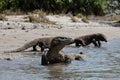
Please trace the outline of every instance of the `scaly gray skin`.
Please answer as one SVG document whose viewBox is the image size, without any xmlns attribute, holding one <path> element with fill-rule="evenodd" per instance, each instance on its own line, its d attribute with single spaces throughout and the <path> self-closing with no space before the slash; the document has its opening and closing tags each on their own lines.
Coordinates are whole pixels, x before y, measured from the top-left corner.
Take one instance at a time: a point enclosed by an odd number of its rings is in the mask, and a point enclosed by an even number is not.
<svg viewBox="0 0 120 80">
<path fill-rule="evenodd" d="M 73 42 L 72 38 L 62 37 L 56 37 L 52 40 L 50 48 L 49 49 L 49 50 L 46 55 L 44 54 L 42 55 L 41 62 L 42 65 L 45 65 L 57 63 L 65 62 L 65 57 L 61 54 L 59 53 L 61 50 L 62 49 L 67 45 L 71 43 L 72 42 Z"/>
<path fill-rule="evenodd" d="M 29 42 L 25 44 L 21 47 L 17 49 L 9 51 L 5 51 L 4 53 L 11 53 L 23 51 L 31 47 L 33 47 L 33 51 L 34 51 L 38 50 L 36 48 L 37 45 L 40 47 L 42 52 L 43 52 L 45 48 L 49 48 L 52 40 L 54 38 L 52 37 L 49 37 L 45 38 L 39 38 Z"/>
<path fill-rule="evenodd" d="M 97 34 L 92 34 L 78 37 L 74 39 L 74 44 L 75 42 L 76 47 L 82 46 L 86 46 L 92 43 L 93 43 L 95 47 L 101 47 L 101 42 L 99 41 L 103 41 L 107 42 L 107 40 L 105 36 L 106 35 L 104 35 L 100 33 L 95 33 Z"/>
<path fill-rule="evenodd" d="M 101 47 L 101 42 L 100 41 L 108 42 L 107 41 L 107 40 L 106 36 L 100 33 L 97 33 L 95 37 L 95 39 L 96 45 L 94 46 Z"/>
</svg>

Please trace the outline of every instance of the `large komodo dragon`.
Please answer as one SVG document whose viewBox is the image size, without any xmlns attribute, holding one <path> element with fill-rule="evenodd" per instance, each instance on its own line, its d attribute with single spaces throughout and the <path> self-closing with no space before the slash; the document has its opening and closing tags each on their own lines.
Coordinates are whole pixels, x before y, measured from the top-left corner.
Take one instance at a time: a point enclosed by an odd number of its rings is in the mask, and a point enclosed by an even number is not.
<svg viewBox="0 0 120 80">
<path fill-rule="evenodd" d="M 17 49 L 9 51 L 5 51 L 4 53 L 10 53 L 23 51 L 31 47 L 33 47 L 33 51 L 37 51 L 36 46 L 39 46 L 41 48 L 41 52 L 43 52 L 45 48 L 49 48 L 50 46 L 51 40 L 52 42 L 53 37 L 44 37 L 46 38 L 41 38 L 35 39 L 25 44 L 21 47 Z"/>
<path fill-rule="evenodd" d="M 104 35 L 100 33 L 95 33 L 97 34 L 92 34 L 78 37 L 74 39 L 74 44 L 75 42 L 76 47 L 82 46 L 86 46 L 92 43 L 93 43 L 95 47 L 101 47 L 101 42 L 99 41 L 103 41 L 107 42 L 107 40 L 105 36 L 106 35 Z"/>
<path fill-rule="evenodd" d="M 45 65 L 57 63 L 70 63 L 68 62 L 72 60 L 70 59 L 74 60 L 72 59 L 77 60 L 81 60 L 81 56 L 80 56 L 76 54 L 70 54 L 72 55 L 68 54 L 62 54 L 60 53 L 61 49 L 65 48 L 64 47 L 74 41 L 70 38 L 64 37 L 56 37 L 52 40 L 51 45 L 48 52 L 47 53 L 42 55 L 41 62 L 42 65 Z"/>
</svg>

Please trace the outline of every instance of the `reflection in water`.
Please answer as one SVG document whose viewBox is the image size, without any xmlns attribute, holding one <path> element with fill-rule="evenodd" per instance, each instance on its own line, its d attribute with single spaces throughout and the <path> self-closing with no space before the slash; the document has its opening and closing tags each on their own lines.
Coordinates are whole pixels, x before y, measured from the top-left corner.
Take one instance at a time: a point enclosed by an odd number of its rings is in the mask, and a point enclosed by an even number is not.
<svg viewBox="0 0 120 80">
<path fill-rule="evenodd" d="M 77 79 L 82 80 L 80 79 L 82 79 L 81 76 L 82 75 L 78 75 L 78 73 L 79 72 L 73 72 L 78 70 L 74 68 L 76 67 L 72 68 L 74 67 L 72 67 L 68 64 L 53 64 L 55 65 L 51 65 L 46 67 L 48 71 L 49 76 L 48 79 L 57 80 L 62 80 L 67 79 L 65 80 L 69 79 L 67 80 L 74 79 L 72 80 Z M 77 76 L 79 77 L 77 78 L 75 77 Z M 71 70 L 72 71 L 69 70 L 70 68 Z M 79 73 L 80 74 L 82 73 Z"/>
<path fill-rule="evenodd" d="M 86 59 L 83 61 L 72 61 L 72 63 L 70 64 L 58 64 L 46 66 L 42 66 L 40 62 L 41 62 L 40 56 L 31 55 L 27 54 L 27 57 L 25 54 L 19 58 L 11 61 L 0 60 L 0 80 L 119 80 L 120 78 L 120 47 L 120 39 L 113 39 L 115 40 L 111 40 L 107 43 L 103 43 L 102 47 L 100 48 L 89 47 L 85 48 L 77 48 L 67 47 L 62 50 L 68 53 L 78 53 L 82 51 L 83 52 L 91 55 L 91 58 Z"/>
<path fill-rule="evenodd" d="M 50 65 L 46 67 L 48 70 L 48 74 L 50 75 L 49 79 L 63 79 L 65 75 L 64 70 L 65 66 L 66 67 L 68 66 L 64 64 L 53 64 L 55 65 Z"/>
</svg>

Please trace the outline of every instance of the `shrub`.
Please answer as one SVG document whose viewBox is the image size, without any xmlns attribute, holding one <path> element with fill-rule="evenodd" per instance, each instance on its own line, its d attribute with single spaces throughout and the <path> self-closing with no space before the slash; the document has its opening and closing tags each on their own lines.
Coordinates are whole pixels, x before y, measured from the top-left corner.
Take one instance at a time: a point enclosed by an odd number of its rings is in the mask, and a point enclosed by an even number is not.
<svg viewBox="0 0 120 80">
<path fill-rule="evenodd" d="M 17 9 L 19 4 L 19 0 L 0 0 L 0 10 L 2 11 L 8 9 L 13 9 L 11 10 Z"/>
<path fill-rule="evenodd" d="M 51 24 L 55 24 L 55 22 L 51 21 L 47 18 L 46 17 L 46 13 L 42 11 L 34 11 L 33 13 L 29 13 L 28 16 L 30 22 L 37 23 L 44 23 Z"/>
<path fill-rule="evenodd" d="M 106 0 L 0 0 L 0 11 L 7 9 L 13 9 L 11 10 L 20 9 L 26 12 L 27 10 L 27 12 L 30 11 L 37 9 L 43 10 L 47 12 L 58 13 L 69 13 L 69 12 L 73 14 L 74 15 L 78 13 L 82 13 L 88 15 L 88 14 L 103 15 L 105 14 L 106 8 L 107 7 L 106 4 Z"/>
<path fill-rule="evenodd" d="M 86 17 L 82 17 L 82 19 L 81 20 L 86 23 L 89 23 L 89 21 Z"/>
<path fill-rule="evenodd" d="M 7 20 L 4 14 L 0 14 L 0 20 L 4 20 L 3 21 Z"/>
<path fill-rule="evenodd" d="M 70 17 L 72 22 L 78 22 L 78 20 L 70 13 L 66 14 Z"/>
</svg>

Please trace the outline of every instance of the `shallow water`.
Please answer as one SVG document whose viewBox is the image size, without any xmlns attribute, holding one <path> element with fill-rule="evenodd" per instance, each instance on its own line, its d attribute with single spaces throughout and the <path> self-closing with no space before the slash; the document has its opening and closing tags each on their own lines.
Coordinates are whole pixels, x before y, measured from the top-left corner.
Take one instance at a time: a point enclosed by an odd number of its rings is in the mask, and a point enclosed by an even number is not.
<svg viewBox="0 0 120 80">
<path fill-rule="evenodd" d="M 23 55 L 16 59 L 11 60 L 13 61 L 0 60 L 0 80 L 64 80 L 62 79 L 67 80 L 120 80 L 120 39 L 115 39 L 108 41 L 108 43 L 103 43 L 101 48 L 94 48 L 91 44 L 91 47 L 81 48 L 77 48 L 67 47 L 62 50 L 68 53 L 78 53 L 82 51 L 83 52 L 91 55 L 91 57 L 82 61 L 72 61 L 72 63 L 70 64 L 58 64 L 47 66 L 42 66 L 41 64 L 41 60 L 40 56 L 30 55 Z"/>
</svg>

